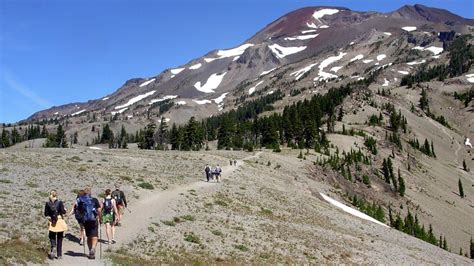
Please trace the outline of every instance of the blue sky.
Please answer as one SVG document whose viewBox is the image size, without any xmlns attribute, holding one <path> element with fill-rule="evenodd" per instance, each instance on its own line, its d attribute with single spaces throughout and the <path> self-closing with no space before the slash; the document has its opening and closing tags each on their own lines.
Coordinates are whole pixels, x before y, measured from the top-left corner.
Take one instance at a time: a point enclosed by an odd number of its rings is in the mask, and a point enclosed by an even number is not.
<svg viewBox="0 0 474 266">
<path fill-rule="evenodd" d="M 342 6 L 359 11 L 392 11 L 406 4 L 418 3 L 433 7 L 444 8 L 465 17 L 474 18 L 474 0 L 404 1 L 385 1 L 377 0 L 353 1 L 241 0 L 214 0 L 112 1 L 96 0 L 90 1 L 68 0 L 0 0 L 0 122 L 14 122 L 25 118 L 37 111 L 57 105 L 99 98 L 115 91 L 128 79 L 136 77 L 147 77 L 158 74 L 163 70 L 183 64 L 214 49 L 233 47 L 246 40 L 263 27 L 284 14 L 301 7 L 323 5 Z"/>
</svg>

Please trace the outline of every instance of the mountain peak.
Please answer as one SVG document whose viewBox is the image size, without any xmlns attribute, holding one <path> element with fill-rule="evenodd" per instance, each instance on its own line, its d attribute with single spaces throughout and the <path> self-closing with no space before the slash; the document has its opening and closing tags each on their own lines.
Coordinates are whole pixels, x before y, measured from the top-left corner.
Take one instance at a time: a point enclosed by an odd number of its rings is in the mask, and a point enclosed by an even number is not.
<svg viewBox="0 0 474 266">
<path fill-rule="evenodd" d="M 474 20 L 470 19 L 466 19 L 454 14 L 447 10 L 429 7 L 419 4 L 413 5 L 406 5 L 395 11 L 393 13 L 397 14 L 404 18 L 419 20 L 423 20 L 436 23 L 441 23 L 453 25 L 455 24 L 459 24 L 474 25 Z"/>
</svg>

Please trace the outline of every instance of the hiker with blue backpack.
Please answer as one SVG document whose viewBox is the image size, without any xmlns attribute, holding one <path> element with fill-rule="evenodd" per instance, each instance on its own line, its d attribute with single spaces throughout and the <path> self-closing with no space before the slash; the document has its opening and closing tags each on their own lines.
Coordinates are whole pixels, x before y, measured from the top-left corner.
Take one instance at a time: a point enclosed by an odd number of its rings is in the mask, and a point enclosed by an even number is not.
<svg viewBox="0 0 474 266">
<path fill-rule="evenodd" d="M 99 232 L 99 227 L 101 219 L 102 212 L 102 207 L 99 201 L 91 196 L 90 188 L 86 188 L 83 195 L 78 198 L 76 202 L 76 213 L 77 211 L 76 219 L 78 219 L 78 222 L 83 224 L 85 231 L 89 252 L 88 259 L 95 259 L 96 247 L 98 242 Z"/>
<path fill-rule="evenodd" d="M 44 210 L 44 216 L 48 217 L 48 223 L 49 237 L 51 248 L 49 255 L 50 260 L 55 258 L 60 259 L 62 258 L 62 245 L 64 233 L 67 229 L 67 225 L 63 216 L 67 213 L 63 203 L 57 196 L 57 192 L 53 190 L 50 193 L 49 200 L 46 202 Z"/>
<path fill-rule="evenodd" d="M 85 195 L 86 194 L 84 190 L 80 190 L 77 195 L 76 200 L 73 205 L 71 209 L 71 211 L 68 215 L 68 216 L 74 215 L 78 223 L 80 228 L 80 232 L 79 243 L 81 246 L 84 244 L 84 237 L 85 231 L 83 222 L 81 219 L 79 212 L 77 208 L 79 200 L 80 197 Z"/>
<path fill-rule="evenodd" d="M 106 235 L 108 240 L 107 244 L 114 244 L 116 243 L 115 236 L 115 224 L 117 223 L 118 219 L 118 211 L 116 202 L 114 198 L 112 197 L 110 189 L 106 189 L 105 193 L 105 197 L 102 202 L 103 209 L 102 214 L 102 223 L 105 224 L 106 231 Z"/>
</svg>

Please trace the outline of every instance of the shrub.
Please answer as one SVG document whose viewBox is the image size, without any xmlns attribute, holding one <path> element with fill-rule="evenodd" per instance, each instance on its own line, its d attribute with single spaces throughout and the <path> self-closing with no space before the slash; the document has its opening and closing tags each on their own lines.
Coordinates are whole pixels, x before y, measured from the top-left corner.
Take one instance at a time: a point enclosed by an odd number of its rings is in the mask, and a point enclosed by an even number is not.
<svg viewBox="0 0 474 266">
<path fill-rule="evenodd" d="M 198 236 L 196 235 L 192 232 L 188 233 L 185 233 L 185 237 L 184 240 L 192 243 L 198 244 L 202 243 L 201 242 Z"/>
<path fill-rule="evenodd" d="M 146 189 L 153 190 L 154 188 L 155 187 L 151 184 L 146 182 L 142 182 L 138 184 L 138 186 L 144 189 Z"/>
</svg>

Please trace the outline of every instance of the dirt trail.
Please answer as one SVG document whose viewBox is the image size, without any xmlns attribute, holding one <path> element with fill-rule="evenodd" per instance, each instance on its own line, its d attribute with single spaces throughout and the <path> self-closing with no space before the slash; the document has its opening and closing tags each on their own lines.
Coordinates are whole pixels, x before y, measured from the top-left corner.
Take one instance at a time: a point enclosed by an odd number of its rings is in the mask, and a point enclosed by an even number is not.
<svg viewBox="0 0 474 266">
<path fill-rule="evenodd" d="M 428 118 L 428 121 L 443 132 L 447 137 L 448 135 L 449 140 L 451 140 L 455 143 L 457 147 L 455 151 L 455 156 L 454 161 L 455 159 L 456 165 L 459 161 L 459 157 L 458 154 L 459 152 L 462 148 L 462 146 L 456 138 L 446 131 L 445 127 L 432 120 L 431 118 Z"/>
<path fill-rule="evenodd" d="M 117 249 L 124 245 L 133 241 L 141 233 L 148 233 L 147 229 L 152 218 L 166 217 L 171 210 L 171 205 L 178 200 L 181 194 L 193 189 L 196 190 L 210 188 L 220 184 L 213 182 L 207 182 L 203 176 L 203 179 L 186 185 L 173 188 L 169 190 L 141 195 L 143 198 L 129 205 L 130 212 L 126 211 L 121 223 L 121 227 L 117 227 L 116 239 L 117 243 L 113 245 L 102 244 L 102 257 L 105 258 L 105 249 Z M 63 244 L 63 260 L 48 261 L 50 265 L 106 265 L 108 261 L 99 259 L 100 255 L 100 244 L 97 245 L 96 252 L 96 260 L 89 260 L 84 255 L 84 247 L 75 242 L 65 238 Z M 232 173 L 245 162 L 243 161 L 260 156 L 261 152 L 257 152 L 256 154 L 237 161 L 237 166 L 233 165 L 222 166 L 222 174 L 223 180 L 230 177 Z M 102 239 L 106 241 L 105 226 L 102 226 Z M 73 217 L 68 220 L 69 224 L 76 222 Z M 70 231 L 66 233 L 78 233 Z M 86 254 L 88 254 L 87 246 L 86 248 Z"/>
</svg>

